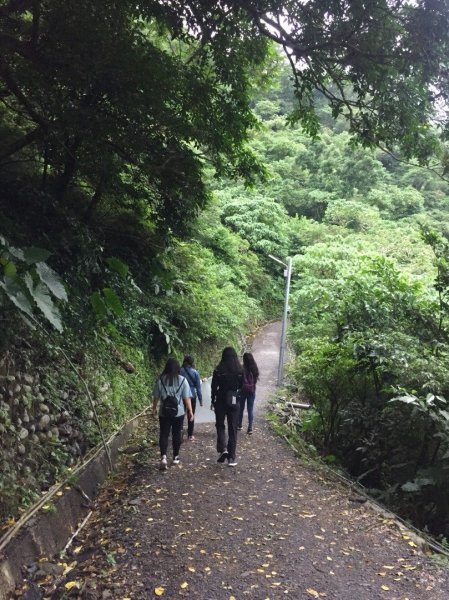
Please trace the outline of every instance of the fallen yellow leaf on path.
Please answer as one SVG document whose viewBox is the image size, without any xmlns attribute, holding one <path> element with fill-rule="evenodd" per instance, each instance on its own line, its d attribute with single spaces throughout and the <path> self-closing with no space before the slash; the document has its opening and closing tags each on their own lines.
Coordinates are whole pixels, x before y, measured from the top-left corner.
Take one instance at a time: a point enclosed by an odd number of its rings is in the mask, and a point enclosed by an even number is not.
<svg viewBox="0 0 449 600">
<path fill-rule="evenodd" d="M 77 586 L 78 585 L 76 581 L 70 581 L 65 584 L 65 588 L 68 590 L 70 590 Z"/>
<path fill-rule="evenodd" d="M 385 591 L 389 591 L 390 588 L 386 585 L 382 585 L 381 588 L 381 589 Z"/>
<path fill-rule="evenodd" d="M 180 587 L 183 589 L 186 589 L 188 586 L 188 582 L 184 581 L 185 582 L 181 583 Z"/>
<path fill-rule="evenodd" d="M 306 592 L 310 595 L 315 598 L 319 598 L 320 596 L 319 592 L 318 592 L 312 588 L 308 588 L 307 590 L 306 588 Z"/>
<path fill-rule="evenodd" d="M 163 586 L 159 586 L 154 589 L 154 592 L 156 596 L 162 596 L 165 592 L 165 588 Z"/>
</svg>

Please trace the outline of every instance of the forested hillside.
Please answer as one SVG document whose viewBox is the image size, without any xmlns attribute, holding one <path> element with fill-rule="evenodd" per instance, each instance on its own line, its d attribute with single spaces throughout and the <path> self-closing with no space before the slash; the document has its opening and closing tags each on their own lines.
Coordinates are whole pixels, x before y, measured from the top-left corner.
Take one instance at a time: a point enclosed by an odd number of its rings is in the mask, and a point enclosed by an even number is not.
<svg viewBox="0 0 449 600">
<path fill-rule="evenodd" d="M 296 127 L 287 126 L 285 119 L 292 107 L 286 74 L 279 83 L 255 102 L 255 111 L 263 121 L 263 128 L 254 135 L 251 146 L 267 165 L 269 180 L 266 186 L 248 194 L 241 186 L 227 186 L 216 192 L 223 207 L 223 221 L 246 238 L 255 251 L 270 252 L 279 256 L 294 255 L 290 340 L 297 356 L 289 374 L 314 409 L 304 415 L 298 432 L 322 451 L 327 461 L 341 464 L 380 499 L 420 526 L 441 534 L 449 533 L 449 421 L 448 256 L 449 183 L 429 170 L 403 164 L 382 151 L 372 152 L 351 146 L 345 123 L 332 120 L 322 97 L 317 99 L 322 127 L 319 138 L 313 140 Z"/>
<path fill-rule="evenodd" d="M 150 403 L 152 386 L 168 355 L 192 354 L 202 375 L 208 376 L 225 344 L 241 348 L 246 334 L 258 323 L 276 314 L 282 290 L 246 241 L 220 222 L 220 214 L 207 189 L 208 174 L 237 173 L 253 178 L 258 170 L 250 152 L 243 148 L 247 127 L 256 122 L 240 84 L 225 94 L 219 80 L 244 79 L 249 65 L 260 70 L 265 61 L 262 51 L 244 60 L 246 49 L 235 48 L 236 65 L 218 65 L 215 74 L 192 60 L 192 42 L 170 39 L 169 26 L 150 14 L 128 27 L 128 3 L 42 3 L 34 21 L 26 3 L 0 3 L 0 15 L 8 44 L 9 67 L 2 61 L 0 200 L 0 326 L 0 520 L 17 515 L 17 507 L 29 504 L 100 441 L 99 424 L 106 436 Z M 37 35 L 33 57 L 18 47 L 30 36 Z M 227 130 L 228 113 L 234 116 L 234 131 Z M 118 34 L 111 40 L 110 27 Z M 201 126 L 207 114 L 208 127 Z"/>
<path fill-rule="evenodd" d="M 193 353 L 202 374 L 208 374 L 224 344 L 240 345 L 254 325 L 278 315 L 282 298 L 282 275 L 267 255 L 295 256 L 291 338 L 297 357 L 290 374 L 314 407 L 302 424 L 303 433 L 329 457 L 342 463 L 376 493 L 422 525 L 445 534 L 448 501 L 449 413 L 445 411 L 447 380 L 448 247 L 445 240 L 448 188 L 443 178 L 447 171 L 448 14 L 445 0 L 407 4 L 378 0 L 370 4 L 272 1 L 174 2 L 0 0 L 0 394 L 0 519 L 10 519 L 99 442 L 100 428 L 107 434 L 148 404 L 152 382 L 168 354 Z"/>
</svg>

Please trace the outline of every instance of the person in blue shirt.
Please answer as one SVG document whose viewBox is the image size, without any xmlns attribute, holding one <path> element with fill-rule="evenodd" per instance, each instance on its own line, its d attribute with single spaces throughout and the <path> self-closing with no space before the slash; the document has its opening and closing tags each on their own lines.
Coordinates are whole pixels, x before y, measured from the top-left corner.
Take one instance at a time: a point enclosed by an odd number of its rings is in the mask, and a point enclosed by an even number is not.
<svg viewBox="0 0 449 600">
<path fill-rule="evenodd" d="M 173 452 L 173 464 L 179 464 L 180 460 L 179 454 L 182 441 L 182 431 L 185 413 L 187 412 L 187 416 L 189 421 L 193 420 L 193 415 L 191 407 L 191 392 L 187 379 L 180 374 L 180 366 L 178 361 L 173 358 L 169 358 L 161 375 L 156 382 L 153 391 L 153 416 L 158 415 L 158 402 L 159 404 L 159 413 L 160 435 L 159 442 L 161 458 L 160 469 L 164 471 L 167 470 L 167 453 L 170 430 L 172 434 Z M 173 398 L 175 403 L 174 410 L 177 414 L 172 414 L 168 417 L 164 412 L 164 401 L 169 397 Z"/>
<path fill-rule="evenodd" d="M 203 406 L 200 375 L 195 368 L 193 356 L 187 355 L 184 358 L 181 373 L 187 380 L 189 384 L 191 393 L 191 404 L 193 415 L 195 414 L 197 399 L 199 402 L 200 406 Z M 195 439 L 193 434 L 194 432 L 194 419 L 188 421 L 188 438 L 191 442 Z"/>
</svg>

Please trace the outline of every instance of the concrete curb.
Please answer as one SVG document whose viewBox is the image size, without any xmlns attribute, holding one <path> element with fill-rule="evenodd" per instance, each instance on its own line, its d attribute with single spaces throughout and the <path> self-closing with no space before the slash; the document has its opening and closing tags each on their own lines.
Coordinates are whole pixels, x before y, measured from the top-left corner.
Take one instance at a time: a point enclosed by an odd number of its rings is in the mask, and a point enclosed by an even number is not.
<svg viewBox="0 0 449 600">
<path fill-rule="evenodd" d="M 83 493 L 91 499 L 97 495 L 100 485 L 109 477 L 109 465 L 107 457 L 103 449 L 80 473 L 75 487 L 69 489 L 61 488 L 64 492 L 62 496 L 54 496 L 51 501 L 54 507 L 52 512 L 43 513 L 42 510 L 32 517 L 10 541 L 5 548 L 0 559 L 0 600 L 7 600 L 18 584 L 23 581 L 23 567 L 43 556 L 50 556 L 61 551 L 65 546 L 67 541 L 76 530 L 89 511 Z M 142 414 L 137 418 L 128 421 L 108 444 L 113 464 L 116 464 L 120 449 L 138 427 L 141 420 L 146 415 Z"/>
</svg>

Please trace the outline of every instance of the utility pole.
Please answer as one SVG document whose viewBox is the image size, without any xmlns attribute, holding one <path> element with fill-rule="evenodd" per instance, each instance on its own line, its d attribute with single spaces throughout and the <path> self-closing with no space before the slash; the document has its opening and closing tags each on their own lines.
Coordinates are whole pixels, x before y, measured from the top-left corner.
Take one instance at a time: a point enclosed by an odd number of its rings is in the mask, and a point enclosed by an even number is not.
<svg viewBox="0 0 449 600">
<path fill-rule="evenodd" d="M 284 368 L 286 345 L 286 339 L 288 322 L 289 302 L 289 297 L 291 277 L 292 267 L 292 261 L 291 257 L 287 257 L 287 264 L 272 255 L 267 255 L 273 260 L 281 264 L 285 267 L 284 274 L 286 281 L 282 327 L 281 340 L 280 347 L 277 383 L 278 387 L 282 385 L 283 381 Z"/>
</svg>

